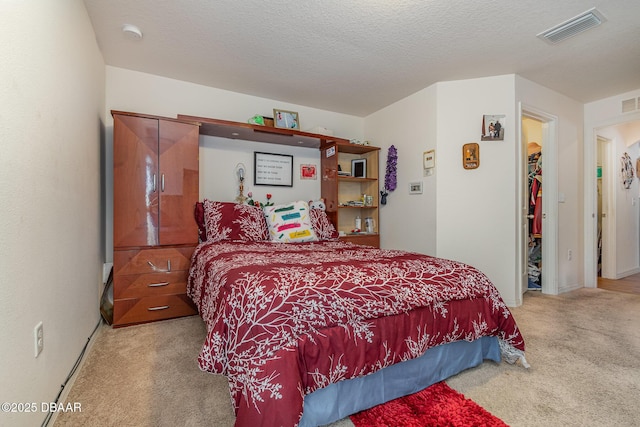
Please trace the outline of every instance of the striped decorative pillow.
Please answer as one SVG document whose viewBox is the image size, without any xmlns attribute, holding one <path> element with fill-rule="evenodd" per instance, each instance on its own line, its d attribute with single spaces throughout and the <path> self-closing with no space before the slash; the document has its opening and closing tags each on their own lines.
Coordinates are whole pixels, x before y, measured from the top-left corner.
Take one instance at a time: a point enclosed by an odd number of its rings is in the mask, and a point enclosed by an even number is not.
<svg viewBox="0 0 640 427">
<path fill-rule="evenodd" d="M 264 211 L 269 230 L 270 240 L 274 242 L 281 242 L 285 243 L 317 241 L 318 240 L 312 226 L 309 211 L 308 203 L 304 201 L 298 201 L 291 203 L 265 207 Z"/>
</svg>

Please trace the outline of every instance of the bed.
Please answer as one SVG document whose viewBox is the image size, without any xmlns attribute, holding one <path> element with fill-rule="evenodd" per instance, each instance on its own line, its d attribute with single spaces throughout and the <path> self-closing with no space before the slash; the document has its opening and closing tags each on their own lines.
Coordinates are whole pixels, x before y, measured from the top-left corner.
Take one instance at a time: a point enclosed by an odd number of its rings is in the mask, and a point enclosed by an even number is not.
<svg viewBox="0 0 640 427">
<path fill-rule="evenodd" d="M 339 241 L 323 213 L 294 208 L 285 212 L 303 212 L 297 217 L 316 218 L 304 226 L 309 233 L 294 230 L 289 235 L 304 236 L 299 242 L 274 240 L 278 221 L 269 222 L 269 214 L 282 207 L 254 211 L 242 205 L 204 201 L 203 242 L 194 250 L 187 289 L 207 327 L 207 335 L 198 359 L 201 370 L 227 375 L 238 426 L 285 426 L 325 424 L 371 406 L 418 390 L 487 359 L 526 363 L 524 342 L 514 319 L 496 289 L 483 273 L 471 266 L 458 262 L 404 251 L 376 249 Z"/>
</svg>

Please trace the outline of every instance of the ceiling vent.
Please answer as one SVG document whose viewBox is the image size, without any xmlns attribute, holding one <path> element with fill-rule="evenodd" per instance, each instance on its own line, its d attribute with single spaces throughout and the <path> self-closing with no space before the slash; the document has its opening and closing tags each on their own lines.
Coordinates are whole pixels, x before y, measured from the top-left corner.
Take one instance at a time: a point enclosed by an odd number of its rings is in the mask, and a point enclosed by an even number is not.
<svg viewBox="0 0 640 427">
<path fill-rule="evenodd" d="M 538 34 L 537 37 L 551 44 L 556 44 L 560 42 L 594 27 L 606 22 L 606 19 L 597 9 L 593 8 L 554 27 Z"/>
<path fill-rule="evenodd" d="M 622 103 L 622 113 L 627 113 L 636 110 L 637 106 L 636 102 L 636 98 L 630 98 L 632 99 L 623 100 Z"/>
</svg>

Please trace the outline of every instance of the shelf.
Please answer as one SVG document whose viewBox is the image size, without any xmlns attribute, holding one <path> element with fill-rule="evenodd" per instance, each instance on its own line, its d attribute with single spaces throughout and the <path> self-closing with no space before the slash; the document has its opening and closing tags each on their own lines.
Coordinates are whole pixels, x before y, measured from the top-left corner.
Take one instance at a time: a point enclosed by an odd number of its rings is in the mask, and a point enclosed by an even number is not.
<svg viewBox="0 0 640 427">
<path fill-rule="evenodd" d="M 340 239 L 354 243 L 376 247 L 380 246 L 379 221 L 379 158 L 380 148 L 372 146 L 337 142 L 338 143 L 326 143 L 321 146 L 321 170 L 333 172 L 324 174 L 321 184 L 321 191 L 327 207 L 327 213 L 341 235 Z M 366 162 L 365 178 L 337 174 L 337 170 L 347 170 L 352 166 L 352 162 L 363 158 Z M 358 217 L 360 217 L 361 225 L 364 217 L 374 219 L 374 233 L 351 233 Z M 348 205 L 348 201 L 361 201 L 364 194 L 372 198 L 371 206 L 361 205 Z"/>
<path fill-rule="evenodd" d="M 332 144 L 335 143 L 338 145 L 338 149 L 340 153 L 358 154 L 362 154 L 380 150 L 380 148 L 378 147 L 367 145 L 355 144 L 351 143 L 347 140 L 338 138 L 334 141 L 327 140 L 321 144 L 320 148 L 323 149 Z"/>
<path fill-rule="evenodd" d="M 347 139 L 324 135 L 288 129 L 284 129 L 267 126 L 256 125 L 245 123 L 185 115 L 177 115 L 178 119 L 200 123 L 200 134 L 204 135 L 249 141 L 261 142 L 318 149 L 324 144 L 334 144 L 332 143 L 352 145 Z"/>
<path fill-rule="evenodd" d="M 360 183 L 369 181 L 370 182 L 379 180 L 376 178 L 360 178 L 348 176 L 338 176 L 339 181 L 351 182 L 355 182 Z"/>
</svg>

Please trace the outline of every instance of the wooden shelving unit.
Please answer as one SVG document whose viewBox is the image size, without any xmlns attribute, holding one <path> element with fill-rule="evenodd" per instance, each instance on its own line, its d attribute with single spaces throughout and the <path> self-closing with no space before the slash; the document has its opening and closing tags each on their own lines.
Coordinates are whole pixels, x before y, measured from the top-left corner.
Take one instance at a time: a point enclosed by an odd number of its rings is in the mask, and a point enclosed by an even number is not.
<svg viewBox="0 0 640 427">
<path fill-rule="evenodd" d="M 198 123 L 200 127 L 200 134 L 218 137 L 319 149 L 321 153 L 321 161 L 319 173 L 321 181 L 321 197 L 325 199 L 327 214 L 342 235 L 341 239 L 364 245 L 379 247 L 379 201 L 378 178 L 379 147 L 355 144 L 346 139 L 337 137 L 259 125 L 186 115 L 178 115 L 179 120 Z M 366 159 L 366 177 L 338 176 L 338 166 L 345 171 L 351 171 L 351 161 L 357 159 Z M 361 216 L 361 228 L 365 231 L 365 218 L 372 218 L 374 225 L 374 232 L 353 234 L 356 216 Z M 351 200 L 360 200 L 363 194 L 372 196 L 373 200 L 371 206 L 347 206 L 346 203 Z"/>
<path fill-rule="evenodd" d="M 339 142 L 324 143 L 320 148 L 321 152 L 321 195 L 325 200 L 328 215 L 341 234 L 340 239 L 363 245 L 379 247 L 380 243 L 379 228 L 379 192 L 378 188 L 379 152 L 379 147 Z M 352 167 L 352 160 L 366 159 L 366 172 L 365 177 L 342 176 L 338 174 L 338 170 L 351 171 Z M 358 215 L 361 221 L 361 230 L 365 231 L 365 219 L 370 217 L 373 221 L 373 232 L 368 232 L 353 233 Z M 362 201 L 363 195 L 372 196 L 372 205 L 352 206 L 347 203 L 353 201 Z"/>
</svg>

